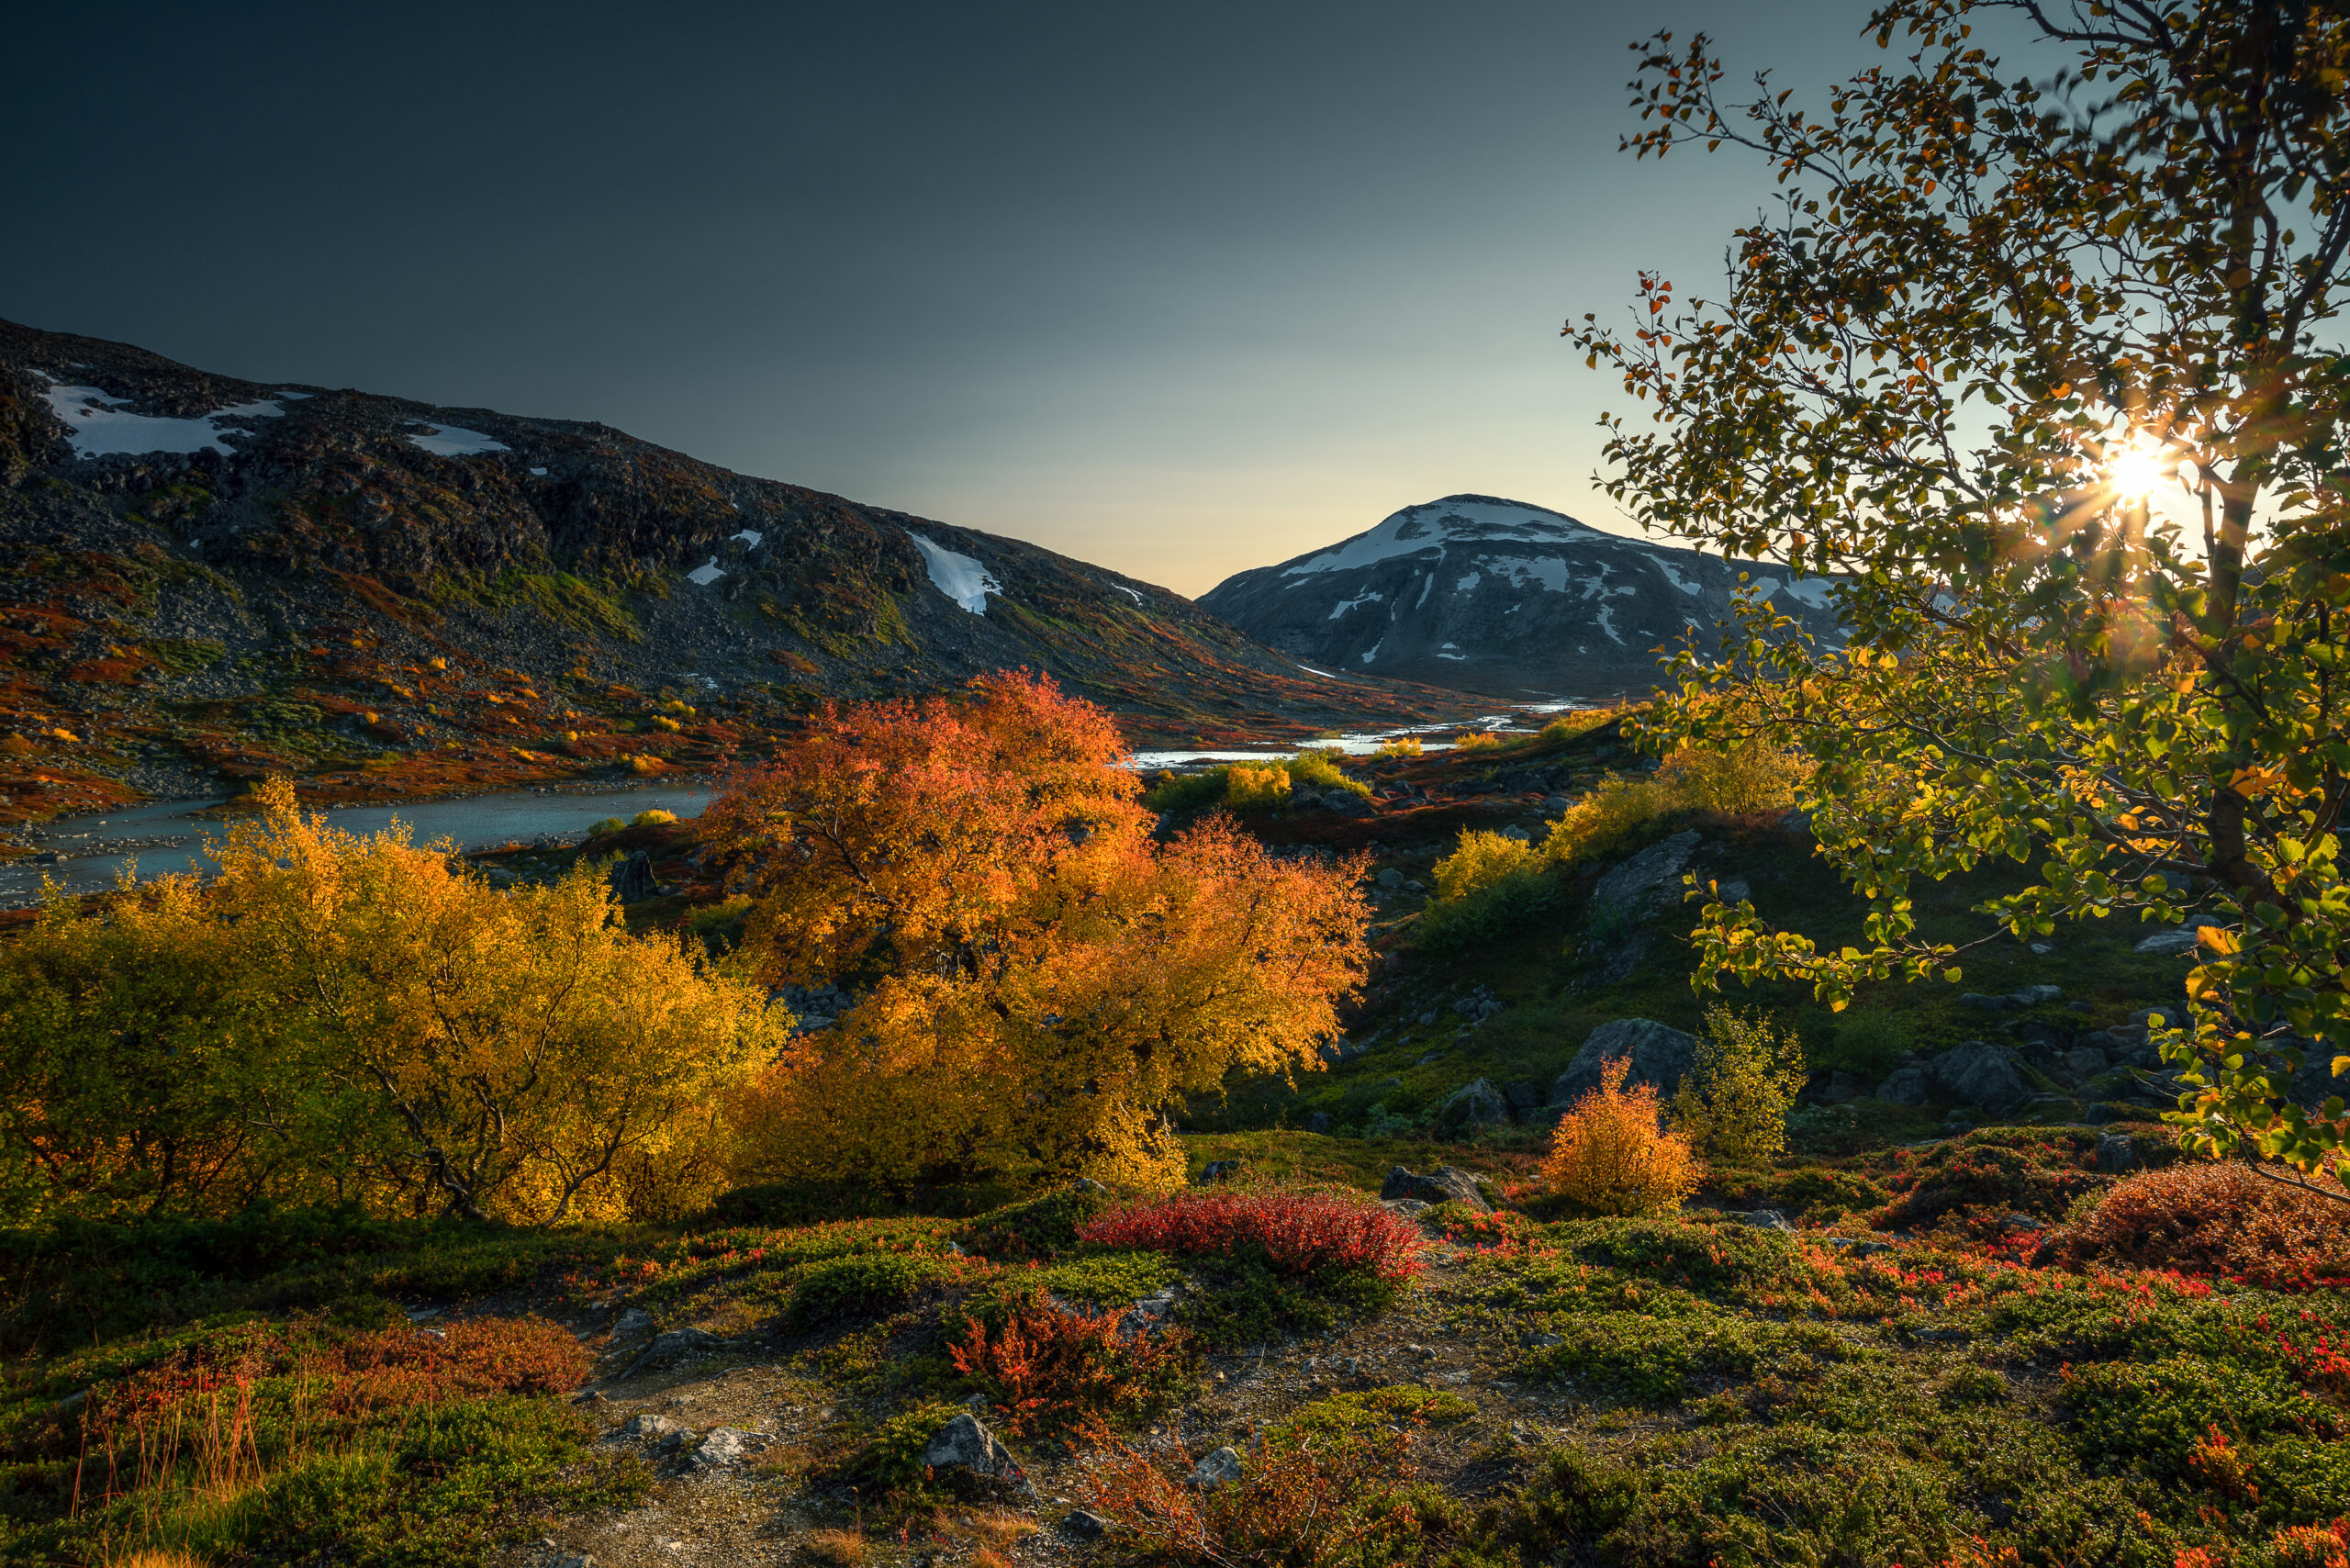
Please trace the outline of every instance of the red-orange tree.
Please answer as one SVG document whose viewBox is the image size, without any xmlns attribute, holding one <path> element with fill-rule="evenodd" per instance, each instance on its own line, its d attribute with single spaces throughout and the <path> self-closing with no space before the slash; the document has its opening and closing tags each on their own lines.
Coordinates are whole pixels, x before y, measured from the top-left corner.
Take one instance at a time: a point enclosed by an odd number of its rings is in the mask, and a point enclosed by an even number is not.
<svg viewBox="0 0 2350 1568">
<path fill-rule="evenodd" d="M 1164 1114 L 1182 1095 L 1215 1090 L 1234 1068 L 1272 1072 L 1310 1066 L 1367 964 L 1360 863 L 1278 860 L 1220 817 L 1160 845 L 1110 716 L 1024 672 L 981 677 L 962 700 L 923 699 L 827 708 L 787 755 L 734 782 L 707 813 L 755 898 L 745 948 L 770 983 L 843 984 L 859 996 L 831 1029 L 802 1036 L 746 1101 L 742 1117 L 756 1175 L 903 1185 L 1019 1170 L 1161 1185 L 1181 1174 Z"/>
</svg>

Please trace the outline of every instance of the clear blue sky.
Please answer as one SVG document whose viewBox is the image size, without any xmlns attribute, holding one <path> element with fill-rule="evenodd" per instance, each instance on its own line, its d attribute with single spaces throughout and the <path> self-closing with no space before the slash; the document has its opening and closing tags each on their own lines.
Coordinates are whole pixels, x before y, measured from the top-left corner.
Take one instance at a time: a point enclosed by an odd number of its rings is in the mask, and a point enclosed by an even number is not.
<svg viewBox="0 0 2350 1568">
<path fill-rule="evenodd" d="M 1371 526 L 1393 509 L 1461 490 L 1505 495 L 1626 527 L 1593 484 L 1595 414 L 1626 399 L 1557 337 L 1570 314 L 1621 311 L 1641 266 L 1694 285 L 1715 275 L 1729 230 L 1770 196 L 1768 175 L 1743 155 L 1638 162 L 1618 153 L 1632 40 L 1661 26 L 1719 35 L 1735 63 L 1816 85 L 1880 55 L 1857 35 L 1866 6 L 1824 0 L 1622 4 L 1096 4 L 1076 5 L 109 6 L 30 9 L 11 18 L 11 239 L 0 251 L 0 317 L 136 343 L 217 371 L 609 423 L 724 465 L 1037 542 L 1187 592 Z"/>
</svg>

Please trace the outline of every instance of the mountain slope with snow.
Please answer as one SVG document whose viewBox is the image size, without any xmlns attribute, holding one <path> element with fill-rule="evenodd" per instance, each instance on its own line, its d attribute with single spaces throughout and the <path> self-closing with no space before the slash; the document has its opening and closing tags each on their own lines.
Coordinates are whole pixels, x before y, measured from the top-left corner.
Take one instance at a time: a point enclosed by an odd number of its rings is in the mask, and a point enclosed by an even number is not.
<svg viewBox="0 0 2350 1568">
<path fill-rule="evenodd" d="M 1551 510 L 1492 497 L 1459 495 L 1397 511 L 1371 530 L 1320 551 L 1230 577 L 1201 599 L 1202 605 L 1260 642 L 1322 667 L 1436 684 L 1494 696 L 1599 698 L 1648 692 L 1659 680 L 1657 648 L 1695 629 L 1708 650 L 1727 622 L 1741 568 L 1719 558 L 1607 533 Z M 1743 567 L 1777 607 L 1818 636 L 1838 636 L 1830 585 L 1819 578 L 1792 579 L 1784 568 L 1756 563 Z"/>
</svg>

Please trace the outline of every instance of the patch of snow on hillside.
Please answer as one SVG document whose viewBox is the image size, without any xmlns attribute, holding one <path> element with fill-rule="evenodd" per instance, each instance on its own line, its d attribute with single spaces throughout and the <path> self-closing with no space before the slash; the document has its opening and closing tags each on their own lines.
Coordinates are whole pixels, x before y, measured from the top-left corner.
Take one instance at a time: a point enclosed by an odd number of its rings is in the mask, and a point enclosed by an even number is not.
<svg viewBox="0 0 2350 1568">
<path fill-rule="evenodd" d="M 1561 558 L 1551 557 L 1528 560 L 1500 560 L 1486 558 L 1483 564 L 1510 576 L 1516 585 L 1522 588 L 1538 582 L 1549 591 L 1564 592 L 1569 577 L 1569 564 Z"/>
<path fill-rule="evenodd" d="M 1323 671 L 1300 664 L 1297 667 L 1312 675 L 1326 679 L 1338 678 L 1329 672 Z"/>
<path fill-rule="evenodd" d="M 1776 591 L 1785 591 L 1792 597 L 1814 608 L 1824 609 L 1830 607 L 1833 585 L 1823 578 L 1810 577 L 1784 583 L 1764 578 L 1762 598 L 1767 600 Z"/>
<path fill-rule="evenodd" d="M 1382 601 L 1384 596 L 1376 590 L 1366 590 L 1354 598 L 1337 604 L 1329 614 L 1328 619 L 1334 621 L 1339 620 L 1350 610 L 1364 604 Z"/>
<path fill-rule="evenodd" d="M 439 455 L 453 457 L 468 456 L 512 450 L 504 444 L 483 433 L 455 427 L 435 425 L 427 423 L 425 434 L 409 433 L 407 439 L 422 450 Z"/>
<path fill-rule="evenodd" d="M 1383 636 L 1379 643 L 1374 644 L 1372 648 L 1363 653 L 1360 656 L 1360 662 L 1367 666 L 1371 664 L 1383 643 Z"/>
<path fill-rule="evenodd" d="M 1447 653 L 1439 652 L 1437 656 L 1440 658 L 1458 662 L 1466 661 L 1467 655 L 1456 653 Z"/>
<path fill-rule="evenodd" d="M 909 535 L 923 555 L 931 579 L 940 591 L 968 612 L 984 616 L 989 594 L 1002 595 L 1002 587 L 975 558 L 945 549 L 922 535 L 909 531 Z"/>
<path fill-rule="evenodd" d="M 1621 645 L 1624 640 L 1612 625 L 1612 606 L 1602 606 L 1596 618 L 1596 624 L 1615 642 Z"/>
<path fill-rule="evenodd" d="M 1138 606 L 1142 606 L 1145 602 L 1142 597 L 1137 591 L 1121 585 L 1111 585 L 1119 591 L 1127 594 L 1135 602 Z"/>
<path fill-rule="evenodd" d="M 1664 557 L 1651 554 L 1648 557 L 1663 574 L 1669 582 L 1685 594 L 1695 596 L 1703 592 L 1700 585 L 1684 578 L 1674 563 Z"/>
<path fill-rule="evenodd" d="M 687 574 L 688 580 L 699 586 L 709 586 L 726 574 L 717 566 L 714 556 L 706 565 Z"/>
<path fill-rule="evenodd" d="M 1437 579 L 1437 572 L 1432 569 L 1427 574 L 1420 596 L 1415 602 L 1416 610 L 1424 605 Z"/>
<path fill-rule="evenodd" d="M 1371 530 L 1283 569 L 1284 577 L 1354 568 L 1434 550 L 1440 554 L 1454 543 L 1552 543 L 1597 535 L 1599 532 L 1557 512 L 1524 504 L 1486 500 L 1460 499 L 1432 502 L 1397 511 Z"/>
<path fill-rule="evenodd" d="M 107 395 L 95 387 L 62 385 L 52 380 L 46 395 L 52 409 L 68 428 L 68 439 L 77 456 L 133 455 L 162 453 L 188 454 L 206 450 L 230 454 L 223 437 L 240 432 L 220 431 L 216 421 L 231 417 L 281 417 L 285 409 L 274 400 L 226 407 L 207 415 L 185 419 L 141 415 L 123 410 L 129 399 Z"/>
<path fill-rule="evenodd" d="M 1481 580 L 1481 573 L 1472 572 L 1459 578 L 1454 590 L 1458 594 L 1465 594 L 1472 591 Z"/>
<path fill-rule="evenodd" d="M 528 470 L 532 476 L 545 476 L 549 471 L 544 467 L 533 466 Z"/>
<path fill-rule="evenodd" d="M 763 532 L 745 529 L 730 537 L 744 542 L 749 548 L 756 548 L 762 544 L 764 537 Z"/>
</svg>

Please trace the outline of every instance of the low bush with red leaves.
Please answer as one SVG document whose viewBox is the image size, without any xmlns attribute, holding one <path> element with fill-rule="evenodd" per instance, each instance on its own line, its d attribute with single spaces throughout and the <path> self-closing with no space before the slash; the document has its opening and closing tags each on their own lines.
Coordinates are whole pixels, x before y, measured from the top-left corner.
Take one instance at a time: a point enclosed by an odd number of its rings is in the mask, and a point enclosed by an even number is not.
<svg viewBox="0 0 2350 1568">
<path fill-rule="evenodd" d="M 1038 1293 L 1010 1304 L 992 1325 L 976 1317 L 968 1320 L 963 1338 L 948 1346 L 957 1371 L 978 1382 L 1004 1413 L 1000 1424 L 1013 1436 L 1058 1430 L 1087 1421 L 1129 1417 L 1164 1402 L 1180 1388 L 1192 1337 L 1172 1326 L 1151 1332 L 1139 1323 L 1129 1327 L 1117 1313 L 1063 1306 Z"/>
<path fill-rule="evenodd" d="M 1416 1225 L 1366 1199 L 1333 1193 L 1210 1192 L 1178 1195 L 1113 1210 L 1086 1222 L 1078 1230 L 1080 1239 L 1101 1246 L 1157 1251 L 1173 1256 L 1263 1260 L 1277 1273 L 1299 1278 L 1329 1271 L 1368 1273 L 1391 1285 L 1403 1282 L 1418 1273 L 1423 1236 Z"/>
<path fill-rule="evenodd" d="M 2350 1204 L 2339 1182 L 2300 1187 L 2283 1176 L 2262 1175 L 2239 1163 L 2196 1162 L 2142 1172 L 2118 1182 L 2087 1215 L 2053 1239 L 2046 1257 L 2077 1267 L 2094 1261 L 2209 1275 L 2278 1290 L 2308 1290 L 2350 1283 Z"/>
<path fill-rule="evenodd" d="M 1101 1432 L 1087 1445 L 1095 1451 L 1084 1482 L 1090 1504 L 1146 1557 L 1206 1568 L 1288 1568 L 1292 1565 L 1395 1563 L 1416 1559 L 1430 1525 L 1404 1493 L 1416 1470 L 1412 1454 L 1415 1422 L 1401 1429 L 1314 1432 L 1296 1428 L 1276 1428 L 1246 1461 L 1241 1479 L 1205 1489 L 1188 1483 L 1192 1459 L 1179 1453 L 1162 1463 Z"/>
</svg>

